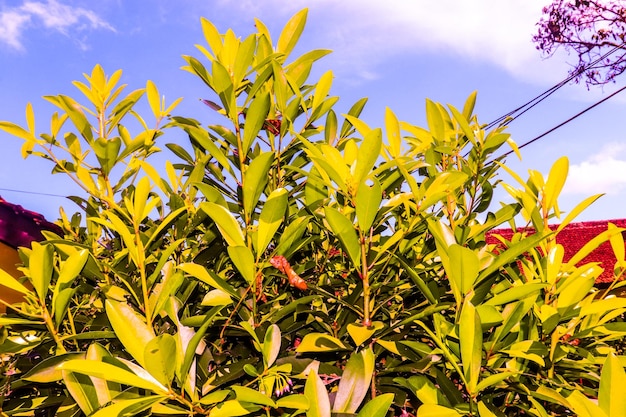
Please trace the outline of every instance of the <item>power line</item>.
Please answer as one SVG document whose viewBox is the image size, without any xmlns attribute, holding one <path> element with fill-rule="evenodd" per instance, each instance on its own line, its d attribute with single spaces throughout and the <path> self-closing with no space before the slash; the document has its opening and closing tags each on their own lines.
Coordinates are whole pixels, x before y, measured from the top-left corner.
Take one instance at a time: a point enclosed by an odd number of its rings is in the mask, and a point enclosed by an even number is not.
<svg viewBox="0 0 626 417">
<path fill-rule="evenodd" d="M 599 63 L 617 51 L 623 48 L 626 44 L 626 42 L 614 47 L 601 56 L 596 59 L 583 68 L 570 75 L 561 81 L 530 100 L 524 104 L 509 112 L 503 115 L 486 125 L 486 129 L 490 129 L 498 125 L 507 125 L 537 105 L 578 76 L 583 72 L 593 68 Z M 512 116 L 518 113 L 516 116 Z"/>
<path fill-rule="evenodd" d="M 67 196 L 57 194 L 38 192 L 13 189 L 4 188 L 0 188 L 0 191 L 4 191 L 11 192 L 27 194 L 35 195 L 50 196 L 52 197 L 67 198 Z"/>
<path fill-rule="evenodd" d="M 619 89 L 608 96 L 600 100 L 588 107 L 561 123 L 548 130 L 536 137 L 524 143 L 517 148 L 520 149 L 529 145 L 537 141 L 561 127 L 579 117 L 585 113 L 606 101 L 625 90 L 626 90 L 626 86 L 624 86 Z M 509 155 L 515 151 L 510 150 L 494 160 L 499 160 Z"/>
</svg>

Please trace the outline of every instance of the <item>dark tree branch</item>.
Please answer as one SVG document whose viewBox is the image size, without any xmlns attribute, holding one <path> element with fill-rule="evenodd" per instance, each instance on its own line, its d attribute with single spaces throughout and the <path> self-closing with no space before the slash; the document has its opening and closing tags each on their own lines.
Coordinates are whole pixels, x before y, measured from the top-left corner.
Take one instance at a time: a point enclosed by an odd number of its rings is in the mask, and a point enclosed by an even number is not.
<svg viewBox="0 0 626 417">
<path fill-rule="evenodd" d="M 533 39 L 538 49 L 546 56 L 551 56 L 557 49 L 561 47 L 577 56 L 578 62 L 574 64 L 570 74 L 575 76 L 575 82 L 585 81 L 587 85 L 601 85 L 614 82 L 615 78 L 626 71 L 626 2 L 618 0 L 597 1 L 591 0 L 555 0 L 543 9 L 543 16 L 537 24 L 538 30 Z"/>
</svg>

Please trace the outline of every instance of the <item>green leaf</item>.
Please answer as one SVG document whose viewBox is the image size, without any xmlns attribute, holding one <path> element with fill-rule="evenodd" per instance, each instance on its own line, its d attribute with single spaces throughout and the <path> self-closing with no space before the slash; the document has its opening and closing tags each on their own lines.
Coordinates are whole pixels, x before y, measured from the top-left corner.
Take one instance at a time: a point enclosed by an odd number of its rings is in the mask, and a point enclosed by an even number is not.
<svg viewBox="0 0 626 417">
<path fill-rule="evenodd" d="M 351 355 L 345 367 L 338 387 L 333 410 L 335 412 L 341 412 L 354 413 L 360 406 L 368 391 L 373 374 L 375 363 L 375 357 L 371 347 L 369 347 L 357 353 L 356 352 Z"/>
<path fill-rule="evenodd" d="M 233 70 L 233 77 L 237 86 L 243 79 L 251 66 L 254 57 L 255 51 L 257 44 L 255 35 L 249 35 L 244 41 L 240 43 L 237 53 Z"/>
<path fill-rule="evenodd" d="M 145 347 L 144 356 L 146 363 L 146 370 L 162 384 L 169 387 L 175 374 L 176 368 L 176 361 L 172 359 L 177 357 L 177 348 L 175 338 L 168 334 L 162 334 L 149 341 Z"/>
<path fill-rule="evenodd" d="M 4 121 L 0 121 L 0 129 L 13 136 L 23 139 L 27 141 L 36 142 L 37 140 L 35 136 L 32 133 L 13 123 L 8 122 Z"/>
<path fill-rule="evenodd" d="M 626 397 L 623 393 L 624 386 L 626 386 L 626 375 L 622 364 L 618 358 L 611 352 L 607 357 L 602 368 L 598 398 L 598 403 L 601 409 L 610 417 L 622 417 L 626 416 Z"/>
<path fill-rule="evenodd" d="M 321 352 L 331 352 L 335 351 L 348 350 L 340 340 L 332 336 L 319 333 L 307 333 L 302 340 L 296 349 L 296 352 L 302 353 Z"/>
<path fill-rule="evenodd" d="M 255 261 L 254 256 L 249 248 L 245 246 L 229 246 L 227 249 L 229 256 L 237 269 L 250 286 L 252 285 L 255 279 Z"/>
<path fill-rule="evenodd" d="M 557 306 L 559 310 L 575 305 L 588 295 L 598 276 L 602 273 L 602 269 L 596 264 L 590 264 L 584 267 L 584 272 L 578 276 L 575 280 L 571 279 L 566 281 L 560 289 L 557 301 Z"/>
<path fill-rule="evenodd" d="M 342 244 L 356 268 L 360 267 L 361 259 L 360 246 L 356 231 L 351 221 L 337 210 L 331 207 L 325 207 L 324 210 L 325 215 L 331 229 L 338 238 Z"/>
<path fill-rule="evenodd" d="M 143 411 L 154 405 L 154 404 L 166 399 L 168 397 L 161 395 L 154 395 L 150 396 L 143 396 L 139 398 L 119 400 L 112 404 L 99 410 L 89 417 L 101 417 L 124 416 L 131 416 L 138 415 Z"/>
<path fill-rule="evenodd" d="M 440 387 L 435 384 L 430 378 L 424 375 L 415 375 L 407 379 L 401 378 L 395 378 L 394 382 L 409 389 L 419 400 L 422 404 L 429 404 L 450 405 L 449 402 L 444 395 Z"/>
<path fill-rule="evenodd" d="M 32 242 L 32 251 L 29 260 L 29 266 L 30 278 L 34 288 L 39 296 L 40 300 L 45 300 L 50 284 L 53 272 L 53 261 L 54 249 L 52 245 L 42 245 L 36 242 Z"/>
<path fill-rule="evenodd" d="M 200 280 L 210 286 L 224 291 L 237 299 L 240 299 L 238 292 L 229 284 L 223 279 L 217 275 L 211 270 L 209 270 L 199 264 L 193 263 L 186 263 L 178 265 L 178 268 L 184 272 Z"/>
<path fill-rule="evenodd" d="M 275 324 L 271 324 L 268 328 L 265 334 L 264 341 L 262 347 L 263 361 L 264 359 L 265 369 L 267 369 L 272 366 L 278 356 L 280 352 L 281 344 L 281 333 L 280 328 Z"/>
<path fill-rule="evenodd" d="M 93 150 L 100 164 L 102 171 L 105 175 L 109 174 L 115 165 L 121 148 L 121 139 L 118 137 L 114 137 L 109 139 L 103 138 L 99 138 L 93 142 Z"/>
<path fill-rule="evenodd" d="M 453 409 L 439 405 L 435 404 L 422 404 L 418 410 L 418 417 L 463 417 L 460 413 Z"/>
<path fill-rule="evenodd" d="M 154 330 L 146 324 L 145 318 L 140 315 L 129 305 L 124 302 L 120 302 L 108 299 L 106 302 L 106 310 L 107 316 L 118 338 L 128 352 L 140 365 L 145 366 L 144 349 L 147 344 L 155 337 Z"/>
<path fill-rule="evenodd" d="M 56 96 L 46 96 L 43 98 L 65 111 L 83 138 L 89 143 L 93 143 L 93 136 L 92 127 L 82 110 L 82 106 L 71 98 L 63 95 Z"/>
<path fill-rule="evenodd" d="M 232 168 L 226 154 L 215 144 L 213 139 L 207 130 L 195 126 L 182 123 L 174 119 L 176 125 L 184 129 L 193 141 L 191 142 L 196 142 L 205 150 L 223 167 L 228 171 L 232 173 Z"/>
<path fill-rule="evenodd" d="M 385 417 L 390 409 L 394 398 L 394 394 L 390 393 L 379 395 L 375 398 L 366 403 L 365 405 L 357 415 L 357 417 Z"/>
<path fill-rule="evenodd" d="M 379 182 L 375 178 L 371 187 L 364 183 L 359 186 L 356 198 L 356 212 L 358 225 L 362 232 L 368 233 L 378 213 L 382 199 L 382 190 Z"/>
<path fill-rule="evenodd" d="M 376 331 L 384 328 L 384 324 L 381 322 L 373 322 L 371 326 L 368 327 L 361 324 L 354 324 L 352 323 L 348 324 L 346 328 L 350 336 L 353 340 L 356 346 L 359 346 L 371 338 Z"/>
<path fill-rule="evenodd" d="M 275 408 L 277 404 L 268 396 L 248 387 L 233 385 L 231 388 L 235 394 L 238 401 L 272 407 Z"/>
<path fill-rule="evenodd" d="M 306 22 L 308 11 L 309 10 L 305 8 L 294 15 L 287 23 L 283 29 L 279 37 L 276 48 L 276 52 L 283 53 L 286 58 L 291 52 L 297 43 L 304 29 Z"/>
<path fill-rule="evenodd" d="M 182 364 L 180 370 L 180 375 L 187 375 L 191 367 L 194 357 L 196 349 L 202 340 L 208 328 L 214 321 L 218 313 L 222 310 L 224 306 L 215 306 L 205 314 L 202 325 L 189 341 L 188 345 L 186 347 Z"/>
<path fill-rule="evenodd" d="M 478 407 L 479 417 L 497 417 L 497 415 L 488 408 L 483 401 L 478 402 Z"/>
<path fill-rule="evenodd" d="M 185 280 L 183 272 L 176 270 L 167 270 L 164 275 L 165 275 L 160 283 L 156 285 L 154 291 L 157 295 L 156 299 L 151 296 L 150 300 L 152 307 L 151 311 L 153 315 L 152 319 L 162 312 L 165 305 L 172 295 L 174 295 L 181 286 Z M 168 257 L 171 255 L 171 252 Z"/>
<path fill-rule="evenodd" d="M 310 407 L 310 403 L 308 399 L 305 395 L 299 394 L 294 394 L 283 397 L 279 398 L 276 402 L 276 406 L 280 408 L 287 408 L 307 411 Z"/>
<path fill-rule="evenodd" d="M 150 210 L 151 210 L 150 206 L 155 203 L 148 205 L 149 209 L 146 209 L 146 203 L 148 202 L 149 196 L 151 189 L 150 181 L 148 177 L 143 177 L 136 183 L 133 198 L 133 221 L 137 223 L 141 222 L 148 215 Z"/>
<path fill-rule="evenodd" d="M 385 110 L 385 124 L 389 145 L 390 155 L 395 158 L 399 157 L 401 152 L 402 140 L 399 121 L 391 109 L 387 107 Z"/>
<path fill-rule="evenodd" d="M 369 98 L 364 97 L 357 101 L 351 108 L 347 114 L 353 118 L 358 118 L 366 104 Z M 342 125 L 340 133 L 340 138 L 345 138 L 350 134 L 353 124 L 350 118 L 346 117 Z"/>
<path fill-rule="evenodd" d="M 218 404 L 216 407 L 212 408 L 208 415 L 211 417 L 235 417 L 240 416 L 249 415 L 259 410 L 262 407 L 248 403 L 243 403 L 237 400 L 228 400 L 221 404 Z"/>
<path fill-rule="evenodd" d="M 269 180 L 268 172 L 274 160 L 274 152 L 265 152 L 255 157 L 244 173 L 243 196 L 244 208 L 245 214 L 249 220 L 250 219 L 255 208 L 259 202 L 260 197 L 264 190 Z"/>
<path fill-rule="evenodd" d="M 155 118 L 159 119 L 161 116 L 161 101 L 158 90 L 155 84 L 149 79 L 146 83 L 146 92 L 149 105 L 152 111 Z"/>
<path fill-rule="evenodd" d="M 69 288 L 74 280 L 76 279 L 84 267 L 90 254 L 85 248 L 70 255 L 63 263 L 55 286 L 53 292 L 52 304 L 54 309 L 53 314 L 55 320 L 55 324 L 59 326 L 66 312 L 67 307 L 71 298 L 76 290 Z"/>
<path fill-rule="evenodd" d="M 219 289 L 214 289 L 205 294 L 201 302 L 201 306 L 224 306 L 229 305 L 233 303 L 233 301 L 229 294 Z"/>
<path fill-rule="evenodd" d="M 480 370 L 482 365 L 482 342 L 483 344 L 482 330 L 480 322 L 480 318 L 476 309 L 470 301 L 466 300 L 462 308 L 459 321 L 459 336 L 461 356 L 468 392 L 472 395 L 476 393 L 476 388 L 480 374 Z"/>
<path fill-rule="evenodd" d="M 496 295 L 492 299 L 487 300 L 485 304 L 494 306 L 506 304 L 513 301 L 517 301 L 533 295 L 537 296 L 542 289 L 547 287 L 548 283 L 524 283 L 520 285 L 514 286 Z"/>
<path fill-rule="evenodd" d="M 321 379 L 317 374 L 315 370 L 311 369 L 307 377 L 304 390 L 304 395 L 309 401 L 310 406 L 306 413 L 306 417 L 331 417 L 331 410 L 329 397 L 324 384 Z"/>
<path fill-rule="evenodd" d="M 575 391 L 567 397 L 567 401 L 569 402 L 570 408 L 575 414 L 578 417 L 613 417 L 606 414 L 602 409 L 583 394 L 579 391 Z"/>
<path fill-rule="evenodd" d="M 438 105 L 432 101 L 426 98 L 426 114 L 427 122 L 430 132 L 435 139 L 440 142 L 444 142 L 447 138 L 446 137 L 446 131 L 443 117 L 440 110 Z"/>
<path fill-rule="evenodd" d="M 62 370 L 80 374 L 87 375 L 122 384 L 145 389 L 158 393 L 167 393 L 168 389 L 157 381 L 145 379 L 127 370 L 109 363 L 93 360 L 88 360 L 74 359 L 63 363 L 58 367 Z"/>
<path fill-rule="evenodd" d="M 55 356 L 52 356 L 44 359 L 20 378 L 27 381 L 42 383 L 48 383 L 58 381 L 64 378 L 61 369 L 59 369 L 59 365 L 68 360 L 75 359 L 85 359 L 85 352 L 79 353 L 67 353 Z"/>
<path fill-rule="evenodd" d="M 570 223 L 576 217 L 583 211 L 603 195 L 604 194 L 598 194 L 589 197 L 584 200 L 580 203 L 573 209 L 569 211 L 569 212 L 565 218 L 558 227 L 556 231 L 557 234 Z"/>
<path fill-rule="evenodd" d="M 282 187 L 271 192 L 264 205 L 260 215 L 255 247 L 257 254 L 257 261 L 265 250 L 283 221 L 288 202 L 288 191 Z"/>
<path fill-rule="evenodd" d="M 4 286 L 18 292 L 22 294 L 28 294 L 32 292 L 11 275 L 2 268 L 0 268 L 0 285 Z"/>
<path fill-rule="evenodd" d="M 95 387 L 98 398 L 98 403 L 101 405 L 108 403 L 122 392 L 122 388 L 121 384 L 94 377 L 90 377 L 93 385 Z M 88 346 L 86 357 L 84 359 L 100 361 L 116 361 L 105 347 L 97 343 L 93 343 Z"/>
<path fill-rule="evenodd" d="M 239 224 L 232 214 L 223 207 L 217 204 L 209 202 L 202 202 L 199 208 L 202 210 L 214 221 L 227 244 L 231 246 L 245 246 L 243 233 Z"/>
<path fill-rule="evenodd" d="M 514 372 L 498 372 L 498 373 L 490 375 L 480 381 L 476 387 L 476 393 L 480 393 L 480 392 L 497 384 L 517 374 Z"/>
<path fill-rule="evenodd" d="M 470 249 L 453 243 L 448 249 L 449 260 L 448 275 L 449 278 L 457 287 L 463 297 L 472 290 L 479 272 L 479 262 L 478 255 Z"/>
<path fill-rule="evenodd" d="M 209 405 L 219 403 L 223 401 L 225 399 L 230 395 L 230 390 L 220 390 L 218 391 L 214 391 L 206 395 L 198 401 L 202 404 Z"/>
<path fill-rule="evenodd" d="M 311 105 L 311 109 L 314 111 L 322 104 L 328 95 L 330 91 L 332 83 L 333 77 L 333 73 L 329 70 L 322 75 L 316 85 L 315 91 Z"/>
<path fill-rule="evenodd" d="M 506 250 L 498 255 L 489 266 L 481 271 L 477 280 L 476 284 L 481 282 L 500 268 L 517 259 L 518 256 L 526 252 L 530 249 L 534 247 L 547 237 L 547 236 L 541 233 L 537 233 L 527 237 L 519 242 L 512 245 Z"/>
<path fill-rule="evenodd" d="M 65 386 L 74 400 L 86 415 L 91 415 L 94 410 L 98 409 L 100 405 L 98 399 L 97 391 L 90 377 L 83 374 L 60 370 Z"/>
<path fill-rule="evenodd" d="M 246 114 L 244 126 L 242 149 L 240 151 L 245 156 L 248 152 L 259 132 L 264 125 L 266 119 L 267 119 L 270 108 L 270 99 L 269 94 L 265 93 L 254 98 Z"/>
<path fill-rule="evenodd" d="M 567 157 L 563 156 L 556 161 L 553 165 L 548 176 L 544 189 L 543 203 L 548 210 L 556 207 L 558 197 L 564 185 L 567 178 L 569 166 L 569 161 Z"/>
<path fill-rule="evenodd" d="M 364 138 L 363 141 L 360 145 L 357 155 L 357 162 L 353 177 L 354 182 L 357 186 L 369 176 L 369 174 L 381 153 L 382 143 L 382 132 L 379 128 L 371 130 Z"/>
</svg>

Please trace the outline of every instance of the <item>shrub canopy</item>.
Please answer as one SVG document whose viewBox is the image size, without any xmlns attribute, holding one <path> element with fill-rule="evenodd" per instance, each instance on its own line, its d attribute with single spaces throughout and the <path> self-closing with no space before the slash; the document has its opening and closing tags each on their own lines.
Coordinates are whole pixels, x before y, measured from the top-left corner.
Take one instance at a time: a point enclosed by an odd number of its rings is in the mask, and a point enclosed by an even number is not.
<svg viewBox="0 0 626 417">
<path fill-rule="evenodd" d="M 130 93 L 120 84 L 121 70 L 109 75 L 98 65 L 77 86 L 81 100 L 62 95 L 44 97 L 58 108 L 46 133 L 35 133 L 33 109 L 28 105 L 26 127 L 0 121 L 0 128 L 23 140 L 23 155 L 49 159 L 55 172 L 68 176 L 83 188 L 86 197 L 71 197 L 81 209 L 70 217 L 61 210 L 59 234 L 47 232 L 45 241 L 20 250 L 23 277 L 17 279 L 0 270 L 0 283 L 21 292 L 25 298 L 0 317 L 4 378 L 2 410 L 6 415 L 113 416 L 139 415 L 278 416 L 458 416 L 547 415 L 618 416 L 625 408 L 620 390 L 625 382 L 620 346 L 626 327 L 622 320 L 626 300 L 610 296 L 625 268 L 622 229 L 611 227 L 567 262 L 547 222 L 559 216 L 563 227 L 598 196 L 590 197 L 563 217 L 556 202 L 567 175 L 567 158 L 558 159 L 547 177 L 533 170 L 525 181 L 496 158 L 502 146 L 516 146 L 502 127 L 486 132 L 473 113 L 475 94 L 459 109 L 426 100 L 426 128 L 399 120 L 388 108 L 384 128 L 371 127 L 359 117 L 367 99 L 359 100 L 341 117 L 333 110 L 338 98 L 331 95 L 332 71 L 310 81 L 311 67 L 330 51 L 314 50 L 295 58 L 291 54 L 305 26 L 306 9 L 290 19 L 276 41 L 259 20 L 256 33 L 241 40 L 231 30 L 221 35 L 208 20 L 201 20 L 206 43 L 199 47 L 200 57 L 185 56 L 186 69 L 206 85 L 206 103 L 224 122 L 210 126 L 175 113 L 179 100 L 165 102 L 152 82 Z M 601 267 L 578 262 L 599 243 L 610 240 L 617 258 L 614 282 L 602 290 L 593 287 Z M 485 233 L 510 224 L 517 215 L 537 233 L 517 232 L 497 246 L 485 244 Z M 157 168 L 148 162 L 165 133 L 188 138 L 188 145 L 165 144 L 175 160 Z M 493 193 L 499 170 L 509 171 L 515 184 L 503 185 L 515 202 L 494 204 Z M 152 115 L 141 115 L 133 109 L 146 98 Z"/>
</svg>

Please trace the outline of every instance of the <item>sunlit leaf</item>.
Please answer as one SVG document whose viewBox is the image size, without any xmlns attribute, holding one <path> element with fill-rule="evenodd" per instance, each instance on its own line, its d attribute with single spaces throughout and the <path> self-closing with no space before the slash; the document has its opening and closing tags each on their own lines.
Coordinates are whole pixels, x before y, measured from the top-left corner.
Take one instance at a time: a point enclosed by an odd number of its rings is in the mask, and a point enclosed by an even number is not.
<svg viewBox="0 0 626 417">
<path fill-rule="evenodd" d="M 337 393 L 333 407 L 333 412 L 341 412 L 354 413 L 359 408 L 369 389 L 371 379 L 373 375 L 375 360 L 374 354 L 371 348 L 366 348 L 357 353 L 352 354 L 345 367 L 337 390 Z"/>
<path fill-rule="evenodd" d="M 129 305 L 124 302 L 120 302 L 111 300 L 106 300 L 106 310 L 107 316 L 117 336 L 125 348 L 139 364 L 145 365 L 144 348 L 155 336 L 154 331 L 151 327 L 147 325 L 145 319 Z"/>
<path fill-rule="evenodd" d="M 305 384 L 304 393 L 305 396 L 309 401 L 310 406 L 306 413 L 307 417 L 331 417 L 331 409 L 329 397 L 324 384 L 317 374 L 315 370 L 310 370 Z"/>
</svg>

